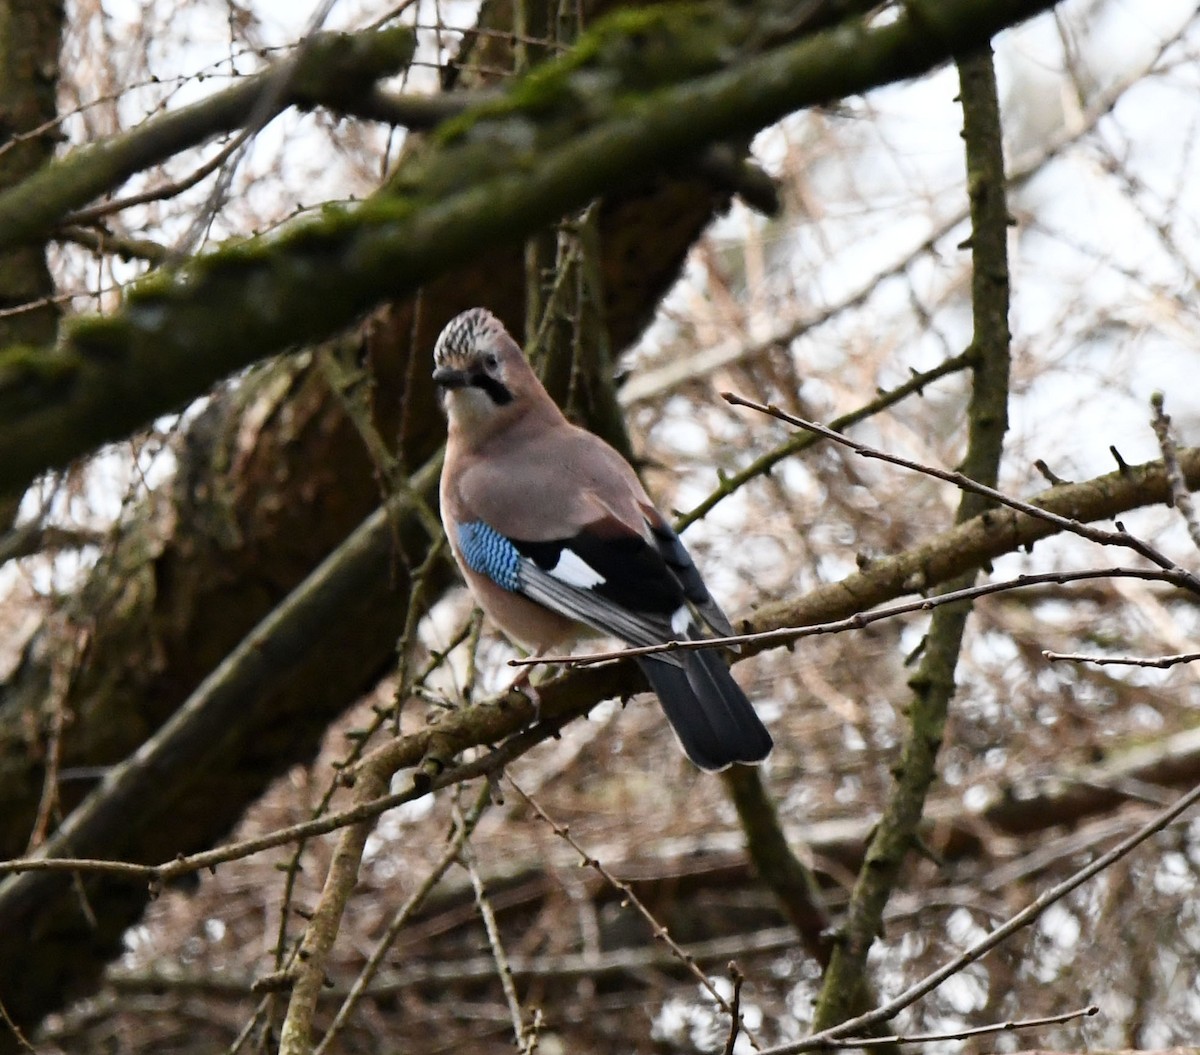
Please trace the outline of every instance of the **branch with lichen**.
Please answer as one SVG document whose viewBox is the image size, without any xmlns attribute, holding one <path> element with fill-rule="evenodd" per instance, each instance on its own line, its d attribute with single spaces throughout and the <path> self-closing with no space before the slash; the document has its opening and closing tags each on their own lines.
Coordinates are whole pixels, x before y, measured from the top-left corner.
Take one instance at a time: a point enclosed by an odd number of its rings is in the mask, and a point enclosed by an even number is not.
<svg viewBox="0 0 1200 1055">
<path fill-rule="evenodd" d="M 618 13 L 591 30 L 569 56 L 528 73 L 497 103 L 486 104 L 444 124 L 418 165 L 406 166 L 400 181 L 357 207 L 303 222 L 272 237 L 222 248 L 170 273 L 165 270 L 130 287 L 119 310 L 107 317 L 79 320 L 55 349 L 11 348 L 0 353 L 0 445 L 9 453 L 0 467 L 0 494 L 18 491 L 39 473 L 61 465 L 206 391 L 222 377 L 262 357 L 328 336 L 375 305 L 404 294 L 492 245 L 511 243 L 595 198 L 699 152 L 711 143 L 749 134 L 795 110 L 919 74 L 1050 5 L 1050 0 L 924 0 L 883 25 L 854 21 L 725 66 L 729 46 L 757 41 L 759 11 L 672 4 Z"/>
</svg>

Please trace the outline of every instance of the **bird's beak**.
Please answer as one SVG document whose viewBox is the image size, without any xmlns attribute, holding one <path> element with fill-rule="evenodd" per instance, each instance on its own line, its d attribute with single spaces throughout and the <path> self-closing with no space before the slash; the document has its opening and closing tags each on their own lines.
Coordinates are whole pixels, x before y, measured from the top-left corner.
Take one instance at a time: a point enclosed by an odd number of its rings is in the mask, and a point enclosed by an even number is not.
<svg viewBox="0 0 1200 1055">
<path fill-rule="evenodd" d="M 437 367 L 431 375 L 435 385 L 447 390 L 452 389 L 466 387 L 470 384 L 470 376 L 468 372 L 447 367 Z"/>
</svg>

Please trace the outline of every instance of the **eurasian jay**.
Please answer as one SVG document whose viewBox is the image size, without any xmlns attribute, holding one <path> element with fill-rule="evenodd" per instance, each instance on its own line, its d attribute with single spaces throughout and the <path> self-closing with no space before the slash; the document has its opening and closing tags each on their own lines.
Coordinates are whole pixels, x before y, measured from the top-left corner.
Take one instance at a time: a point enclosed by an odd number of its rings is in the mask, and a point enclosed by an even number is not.
<svg viewBox="0 0 1200 1055">
<path fill-rule="evenodd" d="M 601 438 L 569 423 L 537 378 L 518 345 L 490 312 L 476 307 L 453 318 L 436 341 L 434 380 L 448 418 L 448 443 L 440 485 L 441 517 L 451 548 L 468 586 L 485 613 L 510 637 L 536 654 L 544 654 L 590 628 L 637 646 L 705 637 L 705 626 L 723 636 L 734 634 L 728 619 L 710 595 L 682 542 L 650 501 L 630 464 Z M 688 757 L 703 770 L 719 770 L 735 762 L 758 763 L 771 751 L 772 739 L 723 661 L 713 649 L 652 654 L 638 659 Z"/>
</svg>

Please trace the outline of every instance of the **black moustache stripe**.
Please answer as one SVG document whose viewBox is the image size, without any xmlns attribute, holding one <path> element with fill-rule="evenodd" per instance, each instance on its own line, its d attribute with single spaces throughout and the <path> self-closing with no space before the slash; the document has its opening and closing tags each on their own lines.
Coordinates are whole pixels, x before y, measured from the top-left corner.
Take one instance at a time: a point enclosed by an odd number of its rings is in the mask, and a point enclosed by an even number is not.
<svg viewBox="0 0 1200 1055">
<path fill-rule="evenodd" d="M 471 376 L 470 384 L 484 391 L 497 406 L 503 406 L 513 402 L 513 395 L 501 382 L 485 374 L 476 374 Z"/>
</svg>

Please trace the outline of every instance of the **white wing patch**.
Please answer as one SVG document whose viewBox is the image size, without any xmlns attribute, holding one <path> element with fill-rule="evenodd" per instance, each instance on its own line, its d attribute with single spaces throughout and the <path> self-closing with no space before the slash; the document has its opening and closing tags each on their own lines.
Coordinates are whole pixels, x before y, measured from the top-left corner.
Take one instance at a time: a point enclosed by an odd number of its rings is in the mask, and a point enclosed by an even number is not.
<svg viewBox="0 0 1200 1055">
<path fill-rule="evenodd" d="M 677 609 L 672 613 L 671 620 L 671 628 L 673 633 L 679 638 L 685 637 L 692 624 L 692 615 L 686 604 Z"/>
<path fill-rule="evenodd" d="M 606 579 L 571 550 L 564 547 L 555 566 L 549 570 L 548 574 L 571 586 L 582 589 L 592 589 L 604 583 Z"/>
</svg>

